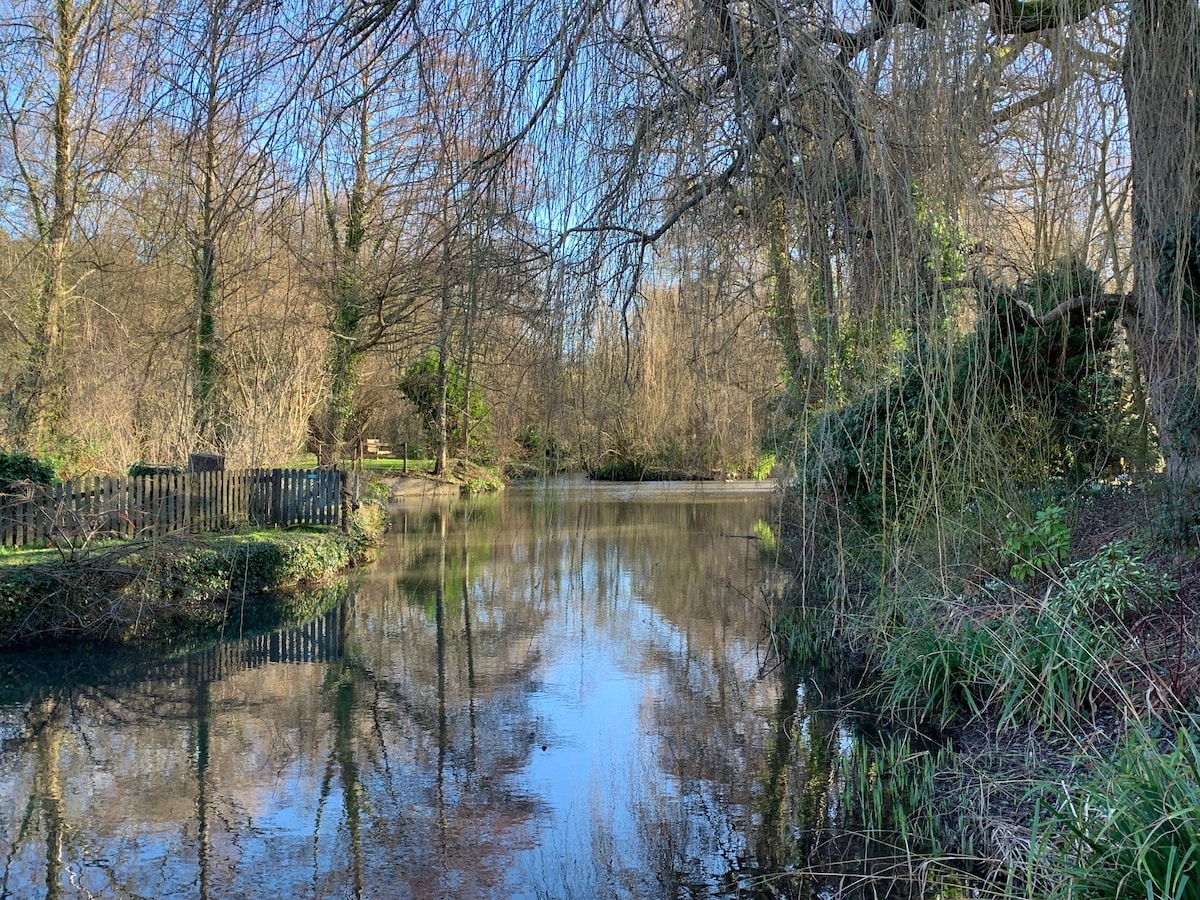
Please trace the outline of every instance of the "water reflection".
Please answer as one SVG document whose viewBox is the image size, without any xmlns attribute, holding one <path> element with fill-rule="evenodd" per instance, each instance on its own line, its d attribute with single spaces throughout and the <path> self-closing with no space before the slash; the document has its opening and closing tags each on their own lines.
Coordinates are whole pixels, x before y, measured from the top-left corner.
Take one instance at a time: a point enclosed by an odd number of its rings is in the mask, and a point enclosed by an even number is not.
<svg viewBox="0 0 1200 900">
<path fill-rule="evenodd" d="M 782 877 L 837 834 L 836 796 L 828 760 L 850 740 L 844 723 L 822 712 L 797 674 L 768 667 L 762 615 L 779 576 L 762 561 L 752 535 L 754 521 L 770 516 L 771 498 L 703 487 L 650 490 L 528 487 L 482 503 L 400 508 L 379 563 L 361 575 L 336 608 L 303 628 L 253 637 L 176 660 L 126 659 L 65 683 L 29 678 L 32 663 L 12 662 L 0 698 L 0 819 L 1 897 L 663 897 L 748 896 L 817 890 Z"/>
</svg>

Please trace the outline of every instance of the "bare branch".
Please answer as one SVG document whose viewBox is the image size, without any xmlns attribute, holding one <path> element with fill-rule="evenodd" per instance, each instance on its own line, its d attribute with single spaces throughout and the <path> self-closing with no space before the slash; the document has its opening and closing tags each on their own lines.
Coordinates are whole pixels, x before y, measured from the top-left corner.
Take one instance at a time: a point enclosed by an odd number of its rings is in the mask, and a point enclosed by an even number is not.
<svg viewBox="0 0 1200 900">
<path fill-rule="evenodd" d="M 1039 314 L 1033 306 L 1021 296 L 1017 289 L 998 284 L 981 272 L 976 272 L 972 279 L 952 284 L 953 288 L 971 288 L 981 295 L 1002 298 L 1023 312 L 1029 324 L 1038 327 L 1045 327 L 1056 323 L 1077 310 L 1087 310 L 1091 312 L 1117 307 L 1126 315 L 1137 315 L 1137 305 L 1133 293 L 1090 292 L 1069 297 L 1047 312 Z"/>
</svg>

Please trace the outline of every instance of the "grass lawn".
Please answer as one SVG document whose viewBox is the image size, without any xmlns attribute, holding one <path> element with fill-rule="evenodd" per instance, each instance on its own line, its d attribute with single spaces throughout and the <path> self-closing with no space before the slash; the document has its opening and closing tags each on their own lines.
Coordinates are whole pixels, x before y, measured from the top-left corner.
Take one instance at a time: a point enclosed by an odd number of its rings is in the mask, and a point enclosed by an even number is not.
<svg viewBox="0 0 1200 900">
<path fill-rule="evenodd" d="M 35 549 L 0 547 L 0 567 L 9 566 L 21 566 L 56 562 L 62 559 L 62 555 L 53 548 L 33 548 Z"/>
<path fill-rule="evenodd" d="M 397 458 L 363 458 L 362 467 L 364 471 L 375 472 L 381 474 L 398 475 L 403 473 L 406 460 Z M 407 470 L 409 474 L 419 474 L 431 472 L 434 466 L 434 461 L 430 459 L 407 459 Z"/>
<path fill-rule="evenodd" d="M 387 475 L 398 475 L 403 473 L 405 460 L 401 458 L 386 457 L 384 458 L 364 458 L 361 462 L 364 471 Z M 433 459 L 409 458 L 407 461 L 409 474 L 423 474 L 432 471 L 434 464 Z M 310 468 L 315 467 L 317 463 L 315 454 L 299 454 L 284 462 L 285 467 Z M 342 460 L 342 466 L 347 469 L 353 469 L 357 461 L 352 459 Z"/>
<path fill-rule="evenodd" d="M 251 528 L 244 526 L 240 529 L 176 535 L 169 539 L 181 544 L 189 542 L 198 546 L 207 541 L 218 539 L 230 543 L 252 543 L 271 540 L 283 534 L 321 534 L 334 530 L 331 526 L 293 526 L 286 528 Z M 0 567 L 61 563 L 65 555 L 53 547 L 41 546 L 37 547 L 0 547 Z M 105 538 L 90 542 L 85 549 L 76 551 L 77 558 L 100 552 L 113 547 L 127 547 L 133 542 L 128 538 Z M 64 552 L 69 556 L 71 551 L 64 547 Z"/>
</svg>

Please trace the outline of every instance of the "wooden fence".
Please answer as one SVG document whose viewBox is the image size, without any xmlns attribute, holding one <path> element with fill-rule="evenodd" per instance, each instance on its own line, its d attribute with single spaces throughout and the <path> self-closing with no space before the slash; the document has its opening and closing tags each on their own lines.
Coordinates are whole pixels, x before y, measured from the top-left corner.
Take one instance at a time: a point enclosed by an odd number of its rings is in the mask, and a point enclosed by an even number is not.
<svg viewBox="0 0 1200 900">
<path fill-rule="evenodd" d="M 91 537 L 153 537 L 175 532 L 219 531 L 247 523 L 258 526 L 342 525 L 342 491 L 356 487 L 342 470 L 251 469 L 211 472 L 88 478 L 53 486 L 17 484 L 0 496 L 0 546 L 19 546 L 61 540 L 74 544 Z"/>
</svg>

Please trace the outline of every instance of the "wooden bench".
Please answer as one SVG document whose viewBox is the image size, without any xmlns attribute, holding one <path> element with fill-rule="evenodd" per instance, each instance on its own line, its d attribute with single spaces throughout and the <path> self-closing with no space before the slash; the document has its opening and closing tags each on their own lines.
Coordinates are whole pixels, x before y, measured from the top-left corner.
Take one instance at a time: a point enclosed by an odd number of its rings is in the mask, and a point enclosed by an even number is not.
<svg viewBox="0 0 1200 900">
<path fill-rule="evenodd" d="M 392 453 L 391 445 L 374 438 L 366 438 L 363 444 L 363 454 L 365 457 L 378 458 L 384 458 L 391 457 Z"/>
</svg>

